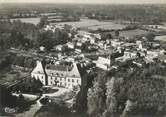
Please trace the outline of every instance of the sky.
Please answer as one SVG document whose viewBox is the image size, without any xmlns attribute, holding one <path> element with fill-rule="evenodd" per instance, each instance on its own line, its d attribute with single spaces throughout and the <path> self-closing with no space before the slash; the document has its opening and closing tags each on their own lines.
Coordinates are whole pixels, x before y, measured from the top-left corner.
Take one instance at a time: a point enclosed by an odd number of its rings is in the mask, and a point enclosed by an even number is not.
<svg viewBox="0 0 166 117">
<path fill-rule="evenodd" d="M 162 4 L 166 4 L 166 0 L 0 0 L 2 4 L 3 3 L 8 3 L 12 2 L 21 3 L 81 3 L 90 4 L 94 3 L 101 4 L 143 4 L 141 3 L 146 4 L 144 3 L 149 4 L 154 4 L 158 3 Z"/>
</svg>

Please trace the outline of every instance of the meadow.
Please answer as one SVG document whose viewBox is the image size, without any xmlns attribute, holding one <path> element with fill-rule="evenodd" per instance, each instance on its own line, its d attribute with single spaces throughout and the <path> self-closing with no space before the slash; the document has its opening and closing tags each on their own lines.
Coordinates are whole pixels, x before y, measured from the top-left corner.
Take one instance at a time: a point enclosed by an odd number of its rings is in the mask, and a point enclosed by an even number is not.
<svg viewBox="0 0 166 117">
<path fill-rule="evenodd" d="M 163 36 L 156 36 L 154 40 L 156 40 L 166 42 L 166 35 L 161 35 Z"/>
<path fill-rule="evenodd" d="M 122 29 L 126 27 L 126 26 L 121 24 L 115 23 L 112 21 L 100 21 L 92 19 L 81 19 L 80 21 L 72 22 L 66 22 L 54 23 L 52 24 L 62 25 L 67 24 L 77 28 L 82 28 L 91 30 L 95 30 L 100 29 L 109 30 Z"/>
<path fill-rule="evenodd" d="M 34 18 L 20 18 L 10 19 L 12 23 L 14 20 L 20 20 L 22 22 L 27 23 L 31 23 L 35 25 L 36 25 L 40 22 L 40 18 L 38 17 Z"/>
</svg>

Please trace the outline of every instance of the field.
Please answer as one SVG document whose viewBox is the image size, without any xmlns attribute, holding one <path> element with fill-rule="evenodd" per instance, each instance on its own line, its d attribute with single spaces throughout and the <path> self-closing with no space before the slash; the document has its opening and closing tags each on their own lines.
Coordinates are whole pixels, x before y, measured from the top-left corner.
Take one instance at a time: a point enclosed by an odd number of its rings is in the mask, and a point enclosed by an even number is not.
<svg viewBox="0 0 166 117">
<path fill-rule="evenodd" d="M 90 19 L 81 19 L 80 21 L 74 22 L 66 22 L 54 23 L 52 24 L 62 25 L 66 24 L 71 25 L 74 27 L 79 28 L 83 28 L 92 30 L 96 30 L 100 28 L 101 29 L 111 30 L 112 29 L 122 29 L 126 27 L 125 25 L 119 24 L 109 21 L 108 22 L 106 21 L 101 21 Z"/>
<path fill-rule="evenodd" d="M 125 37 L 132 37 L 140 35 L 144 35 L 150 32 L 143 30 L 139 29 L 135 29 L 135 30 L 121 31 L 120 32 L 120 36 Z"/>
<path fill-rule="evenodd" d="M 156 35 L 155 40 L 159 40 L 160 41 L 166 42 L 166 35 L 162 35 L 164 36 L 157 36 Z"/>
<path fill-rule="evenodd" d="M 93 30 L 102 29 L 108 30 L 115 29 L 122 29 L 126 27 L 125 25 L 119 24 L 112 21 L 101 21 L 90 19 L 81 19 L 80 21 L 68 22 L 63 22 L 53 23 L 51 24 L 62 25 L 67 24 L 77 28 L 81 28 Z M 17 20 L 21 20 L 22 22 L 35 24 L 36 26 L 39 23 L 40 19 L 41 18 L 17 18 L 15 19 L 11 19 L 11 21 Z"/>
<path fill-rule="evenodd" d="M 18 20 L 19 20 L 25 23 L 31 23 L 35 25 L 36 25 L 40 22 L 40 18 L 17 18 L 15 19 L 11 19 L 11 21 Z"/>
</svg>

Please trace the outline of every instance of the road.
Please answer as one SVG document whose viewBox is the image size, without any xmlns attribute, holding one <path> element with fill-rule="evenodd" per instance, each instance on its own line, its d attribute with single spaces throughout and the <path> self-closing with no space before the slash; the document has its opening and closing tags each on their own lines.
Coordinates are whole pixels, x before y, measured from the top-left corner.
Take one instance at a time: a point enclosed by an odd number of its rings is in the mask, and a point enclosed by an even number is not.
<svg viewBox="0 0 166 117">
<path fill-rule="evenodd" d="M 58 91 L 54 93 L 44 94 L 36 101 L 36 104 L 33 104 L 29 110 L 24 112 L 24 113 L 15 114 L 15 117 L 33 117 L 37 111 L 41 108 L 42 104 L 40 103 L 40 99 L 44 98 L 46 96 L 53 97 L 57 97 L 65 93 L 65 92 L 69 92 L 70 90 L 65 88 L 53 87 L 59 90 Z M 22 95 L 28 98 L 33 98 L 33 100 L 35 96 L 34 95 L 24 94 Z"/>
</svg>

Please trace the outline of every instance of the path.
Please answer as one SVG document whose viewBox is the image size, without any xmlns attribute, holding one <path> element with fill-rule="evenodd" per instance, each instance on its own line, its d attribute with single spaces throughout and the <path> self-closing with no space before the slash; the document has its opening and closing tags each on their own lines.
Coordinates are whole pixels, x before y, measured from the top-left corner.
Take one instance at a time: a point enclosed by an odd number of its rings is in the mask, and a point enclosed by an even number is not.
<svg viewBox="0 0 166 117">
<path fill-rule="evenodd" d="M 65 93 L 66 92 L 71 91 L 69 89 L 63 88 L 55 87 L 52 89 L 56 88 L 54 89 L 58 89 L 58 91 L 54 93 L 44 94 L 40 97 L 41 98 L 37 100 L 36 103 L 36 104 L 31 105 L 31 108 L 27 111 L 26 111 L 23 113 L 15 114 L 15 117 L 33 117 L 37 111 L 41 108 L 42 104 L 40 103 L 40 99 L 44 98 L 46 96 L 53 97 L 57 97 Z M 34 99 L 34 95 L 24 94 L 23 94 L 25 97 L 32 98 Z"/>
</svg>

